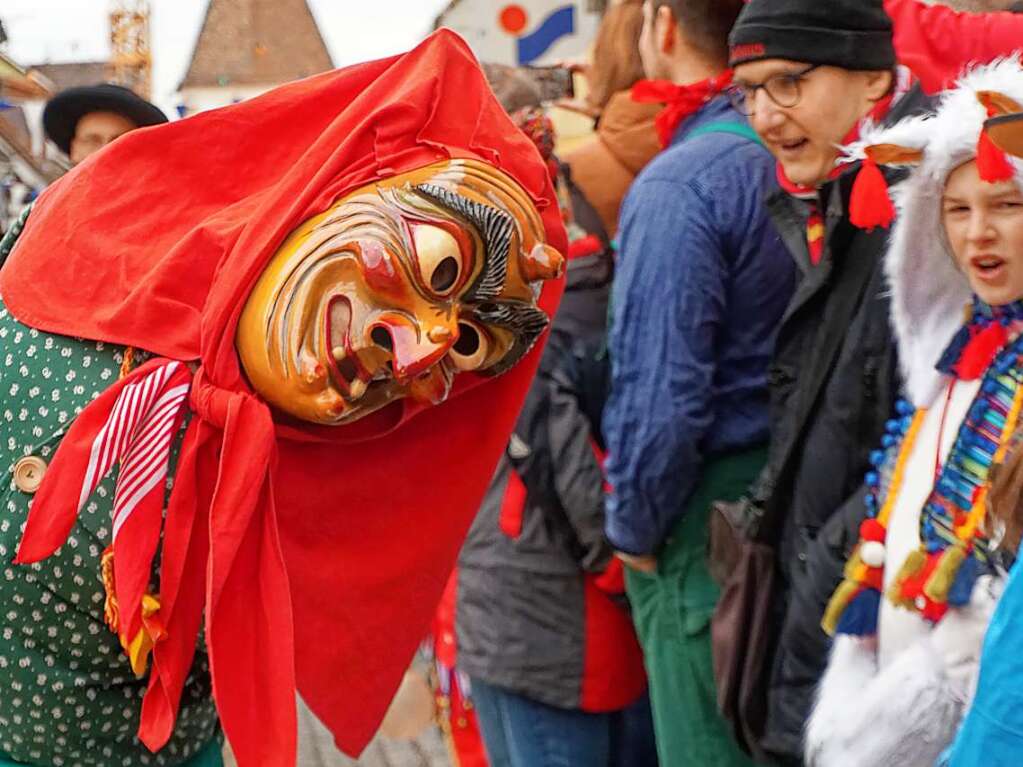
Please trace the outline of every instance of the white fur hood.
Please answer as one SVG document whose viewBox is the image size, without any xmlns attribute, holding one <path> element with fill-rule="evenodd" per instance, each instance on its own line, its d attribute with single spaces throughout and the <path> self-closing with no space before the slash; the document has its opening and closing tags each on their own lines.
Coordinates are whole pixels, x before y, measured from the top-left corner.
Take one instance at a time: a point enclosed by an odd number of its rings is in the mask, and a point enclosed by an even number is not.
<svg viewBox="0 0 1023 767">
<path fill-rule="evenodd" d="M 964 310 L 973 297 L 966 277 L 955 267 L 941 221 L 941 199 L 947 178 L 954 169 L 976 157 L 978 141 L 988 112 L 978 95 L 991 91 L 1023 104 L 1023 70 L 1018 54 L 970 71 L 961 78 L 956 88 L 944 94 L 934 115 L 907 119 L 889 128 L 865 127 L 860 141 L 845 148 L 845 161 L 865 160 L 868 148 L 891 145 L 921 152 L 923 156 L 898 158 L 891 165 L 914 165 L 909 177 L 891 191 L 898 215 L 892 231 L 885 267 L 892 292 L 892 317 L 907 394 L 915 406 L 928 407 L 943 386 L 945 378 L 934 367 L 964 320 Z M 1016 171 L 1016 181 L 1023 187 L 1023 162 L 1009 156 Z"/>
</svg>

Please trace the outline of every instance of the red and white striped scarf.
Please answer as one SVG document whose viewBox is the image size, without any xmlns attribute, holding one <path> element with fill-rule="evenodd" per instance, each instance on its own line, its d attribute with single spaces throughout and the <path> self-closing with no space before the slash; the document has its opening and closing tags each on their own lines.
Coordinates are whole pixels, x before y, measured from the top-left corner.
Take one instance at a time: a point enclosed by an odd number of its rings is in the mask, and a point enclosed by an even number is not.
<svg viewBox="0 0 1023 767">
<path fill-rule="evenodd" d="M 51 465 L 52 473 L 64 481 L 44 483 L 35 497 L 17 557 L 16 563 L 35 562 L 48 556 L 65 541 L 76 519 L 103 478 L 119 463 L 112 517 L 112 547 L 117 565 L 116 592 L 120 618 L 117 629 L 123 646 L 127 647 L 142 629 L 142 599 L 149 584 L 152 562 L 158 544 L 171 446 L 185 416 L 192 377 L 187 367 L 178 361 L 153 360 L 109 388 L 74 421 L 63 442 L 73 448 L 59 450 Z M 59 514 L 42 512 L 58 508 Z"/>
</svg>

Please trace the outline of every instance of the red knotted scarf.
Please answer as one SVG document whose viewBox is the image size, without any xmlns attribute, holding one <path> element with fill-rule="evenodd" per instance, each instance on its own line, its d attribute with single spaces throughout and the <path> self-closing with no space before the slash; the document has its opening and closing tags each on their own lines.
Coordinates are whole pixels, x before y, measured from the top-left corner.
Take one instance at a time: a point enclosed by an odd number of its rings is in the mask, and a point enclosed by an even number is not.
<svg viewBox="0 0 1023 767">
<path fill-rule="evenodd" d="M 662 103 L 666 106 L 657 116 L 655 123 L 662 148 L 669 146 L 678 128 L 683 121 L 698 111 L 731 84 L 732 72 L 729 70 L 713 78 L 686 85 L 678 85 L 670 81 L 658 80 L 644 80 L 636 83 L 631 92 L 632 100 L 639 103 Z"/>
<path fill-rule="evenodd" d="M 244 381 L 233 343 L 238 316 L 254 281 L 288 233 L 347 192 L 372 181 L 448 158 L 473 158 L 490 162 L 515 178 L 538 201 L 550 244 L 564 253 L 565 236 L 544 162 L 500 108 L 464 41 L 443 30 L 408 54 L 320 75 L 280 88 L 253 100 L 165 126 L 134 131 L 85 162 L 44 192 L 0 278 L 0 294 L 15 318 L 43 331 L 139 347 L 171 360 L 199 362 L 189 397 L 195 415 L 186 433 L 166 515 L 161 563 L 160 617 L 168 636 L 156 646 L 139 735 L 150 748 L 158 749 L 170 736 L 204 611 L 215 697 L 223 726 L 241 766 L 295 763 L 295 690 L 299 692 L 348 753 L 358 753 L 373 734 L 418 643 L 425 634 L 462 540 L 509 435 L 537 363 L 538 348 L 506 375 L 490 380 L 462 374 L 448 403 L 425 411 L 404 400 L 352 426 L 329 428 L 278 421 Z M 33 508 L 20 558 L 41 558 L 64 542 L 83 478 L 72 470 L 108 415 L 113 395 L 84 410 L 57 452 Z M 560 283 L 544 288 L 540 306 L 553 315 L 560 293 Z M 147 366 L 119 384 L 133 384 L 153 369 Z"/>
</svg>

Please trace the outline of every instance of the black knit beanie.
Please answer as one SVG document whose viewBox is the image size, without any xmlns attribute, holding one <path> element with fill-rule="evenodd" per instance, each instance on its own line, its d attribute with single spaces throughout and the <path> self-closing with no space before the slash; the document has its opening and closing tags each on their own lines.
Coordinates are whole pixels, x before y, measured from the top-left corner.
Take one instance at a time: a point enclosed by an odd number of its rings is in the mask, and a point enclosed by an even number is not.
<svg viewBox="0 0 1023 767">
<path fill-rule="evenodd" d="M 884 70 L 894 68 L 896 63 L 892 21 L 883 8 L 883 0 L 750 0 L 743 9 L 730 35 L 730 66 L 765 59 L 786 59 L 811 64 L 828 65 L 850 70 Z"/>
</svg>

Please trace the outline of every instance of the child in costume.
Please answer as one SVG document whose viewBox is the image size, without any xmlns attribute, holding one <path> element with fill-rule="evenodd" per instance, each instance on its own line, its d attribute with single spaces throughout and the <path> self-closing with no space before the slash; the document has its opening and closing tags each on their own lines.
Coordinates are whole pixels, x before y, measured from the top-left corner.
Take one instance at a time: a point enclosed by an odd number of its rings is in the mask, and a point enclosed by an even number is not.
<svg viewBox="0 0 1023 767">
<path fill-rule="evenodd" d="M 945 763 L 953 767 L 1016 767 L 1023 748 L 1023 656 L 1019 651 L 1023 637 L 1023 568 L 1019 564 L 1019 552 L 1023 529 L 1023 430 L 1018 429 L 1009 454 L 993 480 L 990 495 L 989 513 L 992 527 L 1001 538 L 999 549 L 1008 558 L 1014 558 L 1007 583 L 984 639 L 977 690 L 968 714 Z M 987 131 L 996 145 L 1017 157 L 1023 157 L 1023 113 L 993 117 L 987 124 Z"/>
<path fill-rule="evenodd" d="M 443 30 L 408 54 L 304 79 L 247 102 L 123 137 L 50 187 L 36 203 L 1 272 L 0 453 L 11 478 L 0 505 L 0 554 L 7 560 L 0 570 L 0 765 L 219 765 L 218 719 L 241 767 L 294 765 L 296 691 L 348 752 L 357 755 L 373 735 L 431 618 L 463 538 L 508 440 L 537 363 L 540 341 L 559 300 L 565 235 L 546 166 L 498 104 L 464 41 Z"/>
<path fill-rule="evenodd" d="M 876 163 L 913 167 L 895 193 L 899 212 L 886 261 L 898 347 L 907 400 L 901 402 L 867 478 L 867 510 L 859 542 L 825 614 L 824 628 L 837 636 L 806 735 L 806 760 L 813 767 L 889 765 L 930 767 L 952 739 L 972 696 L 981 644 L 1003 580 L 992 559 L 985 514 L 992 467 L 1003 460 L 1023 407 L 1023 164 L 1009 159 L 982 129 L 988 115 L 1012 109 L 1013 99 L 1023 99 L 1023 71 L 1016 57 L 974 70 L 943 98 L 934 116 L 907 120 L 887 130 L 867 131 L 863 142 L 848 149 L 849 158 L 865 160 L 861 175 L 880 177 Z"/>
</svg>

